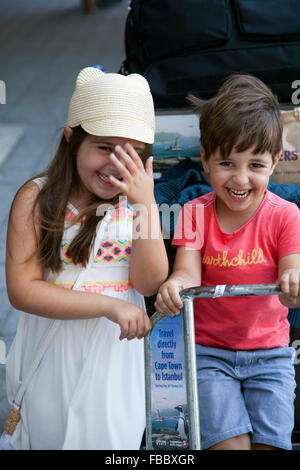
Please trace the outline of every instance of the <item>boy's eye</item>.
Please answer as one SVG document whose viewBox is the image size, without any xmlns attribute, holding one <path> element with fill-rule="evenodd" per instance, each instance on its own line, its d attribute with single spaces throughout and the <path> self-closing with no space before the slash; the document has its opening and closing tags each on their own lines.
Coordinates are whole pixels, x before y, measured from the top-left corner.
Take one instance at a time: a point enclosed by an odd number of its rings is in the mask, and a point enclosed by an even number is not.
<svg viewBox="0 0 300 470">
<path fill-rule="evenodd" d="M 255 169 L 263 168 L 263 164 L 257 163 L 253 163 L 252 162 L 251 167 Z"/>
<path fill-rule="evenodd" d="M 228 161 L 224 161 L 220 162 L 220 165 L 226 167 L 228 167 L 232 165 L 232 162 Z"/>
<path fill-rule="evenodd" d="M 110 152 L 113 150 L 109 147 L 104 145 L 100 145 L 99 147 L 98 145 L 98 149 L 102 150 L 100 151 Z"/>
</svg>

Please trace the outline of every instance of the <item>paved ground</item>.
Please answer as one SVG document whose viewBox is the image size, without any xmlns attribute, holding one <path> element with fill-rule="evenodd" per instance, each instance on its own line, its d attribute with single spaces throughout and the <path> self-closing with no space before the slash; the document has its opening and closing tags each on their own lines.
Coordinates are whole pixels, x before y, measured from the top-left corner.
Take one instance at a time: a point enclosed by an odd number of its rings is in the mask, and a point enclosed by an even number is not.
<svg viewBox="0 0 300 470">
<path fill-rule="evenodd" d="M 120 64 L 124 57 L 123 43 L 125 22 L 129 0 L 122 1 L 106 7 L 97 7 L 89 14 L 83 11 L 80 0 L 19 0 L 15 2 L 8 0 L 1 0 L 0 31 L 0 80 L 5 83 L 6 104 L 3 104 L 3 82 L 0 88 L 0 147 L 0 300 L 1 304 L 0 319 L 0 359 L 4 344 L 7 352 L 14 336 L 18 318 L 18 312 L 10 306 L 7 296 L 4 270 L 6 229 L 10 205 L 17 190 L 24 181 L 45 168 L 54 151 L 63 126 L 66 121 L 68 103 L 77 73 L 83 67 L 95 64 L 101 64 L 107 72 L 117 72 Z M 0 434 L 8 413 L 9 407 L 6 399 L 5 384 L 5 365 L 0 365 Z"/>
</svg>

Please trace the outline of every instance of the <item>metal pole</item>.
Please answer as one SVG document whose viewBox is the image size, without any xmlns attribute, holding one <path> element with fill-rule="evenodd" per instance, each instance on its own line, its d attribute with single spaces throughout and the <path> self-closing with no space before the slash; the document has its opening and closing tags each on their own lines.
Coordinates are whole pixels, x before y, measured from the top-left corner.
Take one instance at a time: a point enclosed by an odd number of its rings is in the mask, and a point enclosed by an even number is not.
<svg viewBox="0 0 300 470">
<path fill-rule="evenodd" d="M 185 355 L 186 388 L 187 394 L 187 404 L 189 420 L 189 432 L 190 448 L 193 450 L 201 450 L 200 435 L 200 422 L 199 417 L 198 396 L 197 375 L 196 364 L 195 341 L 194 318 L 193 301 L 193 297 L 187 297 L 182 299 L 184 305 L 182 314 L 183 320 L 183 332 Z"/>
</svg>

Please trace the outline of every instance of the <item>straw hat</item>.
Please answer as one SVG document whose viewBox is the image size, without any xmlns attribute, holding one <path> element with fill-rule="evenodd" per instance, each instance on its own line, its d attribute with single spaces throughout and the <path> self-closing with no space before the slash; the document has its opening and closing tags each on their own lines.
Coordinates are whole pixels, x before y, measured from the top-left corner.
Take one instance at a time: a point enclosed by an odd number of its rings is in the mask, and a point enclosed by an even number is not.
<svg viewBox="0 0 300 470">
<path fill-rule="evenodd" d="M 149 84 L 143 76 L 136 74 L 125 76 L 115 73 L 105 73 L 97 68 L 87 67 L 82 70 L 77 77 L 75 89 L 70 103 L 68 117 L 68 126 L 73 127 L 80 125 L 88 133 L 93 135 L 131 138 L 142 142 L 151 144 L 154 142 L 155 124 L 154 106 Z"/>
</svg>

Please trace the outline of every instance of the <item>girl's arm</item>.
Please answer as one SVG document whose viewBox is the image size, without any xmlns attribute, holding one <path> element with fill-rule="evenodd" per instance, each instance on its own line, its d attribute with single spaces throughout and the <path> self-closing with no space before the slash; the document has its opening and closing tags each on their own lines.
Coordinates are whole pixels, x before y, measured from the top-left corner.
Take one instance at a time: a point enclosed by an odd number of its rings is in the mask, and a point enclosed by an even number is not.
<svg viewBox="0 0 300 470">
<path fill-rule="evenodd" d="M 160 225 L 159 213 L 154 196 L 154 187 L 152 165 L 152 157 L 148 158 L 145 168 L 138 154 L 130 144 L 126 144 L 123 148 L 117 146 L 115 151 L 119 158 L 118 160 L 114 154 L 110 155 L 112 161 L 122 176 L 122 182 L 111 176 L 110 177 L 111 182 L 122 191 L 121 192 L 127 196 L 129 203 L 133 206 L 134 212 L 133 235 L 130 265 L 130 279 L 134 287 L 144 296 L 150 296 L 155 294 L 162 283 L 166 280 L 168 273 L 168 260 L 162 235 Z"/>
<path fill-rule="evenodd" d="M 168 275 L 168 260 L 162 235 L 160 225 L 160 219 L 155 199 L 153 198 L 147 205 L 145 204 L 139 208 L 134 217 L 133 232 L 135 235 L 132 242 L 132 246 L 130 270 L 130 279 L 136 289 L 144 296 L 150 296 L 155 294 L 160 286 L 166 279 Z"/>
<path fill-rule="evenodd" d="M 284 294 L 279 296 L 280 302 L 285 306 L 291 308 L 296 308 L 300 307 L 300 254 L 294 254 L 282 257 L 279 261 L 279 280 L 281 287 L 281 289 Z"/>
<path fill-rule="evenodd" d="M 92 293 L 68 290 L 47 282 L 43 281 L 43 273 L 37 250 L 40 233 L 39 226 L 35 222 L 39 216 L 37 208 L 33 215 L 34 202 L 38 193 L 39 189 L 35 183 L 30 182 L 19 191 L 13 203 L 9 220 L 7 235 L 6 266 L 6 276 L 8 297 L 12 305 L 17 309 L 40 316 L 56 319 L 84 319 L 104 316 L 120 325 L 121 331 L 120 339 L 126 338 L 141 337 L 148 333 L 151 327 L 148 317 L 142 309 L 128 302 L 102 295 Z"/>
<path fill-rule="evenodd" d="M 173 272 L 169 278 L 160 288 L 158 292 L 155 304 L 155 308 L 161 313 L 173 316 L 179 313 L 179 309 L 183 307 L 183 304 L 180 297 L 179 292 L 186 288 L 200 286 L 201 284 L 201 255 L 199 251 L 182 246 L 177 248 Z"/>
</svg>

